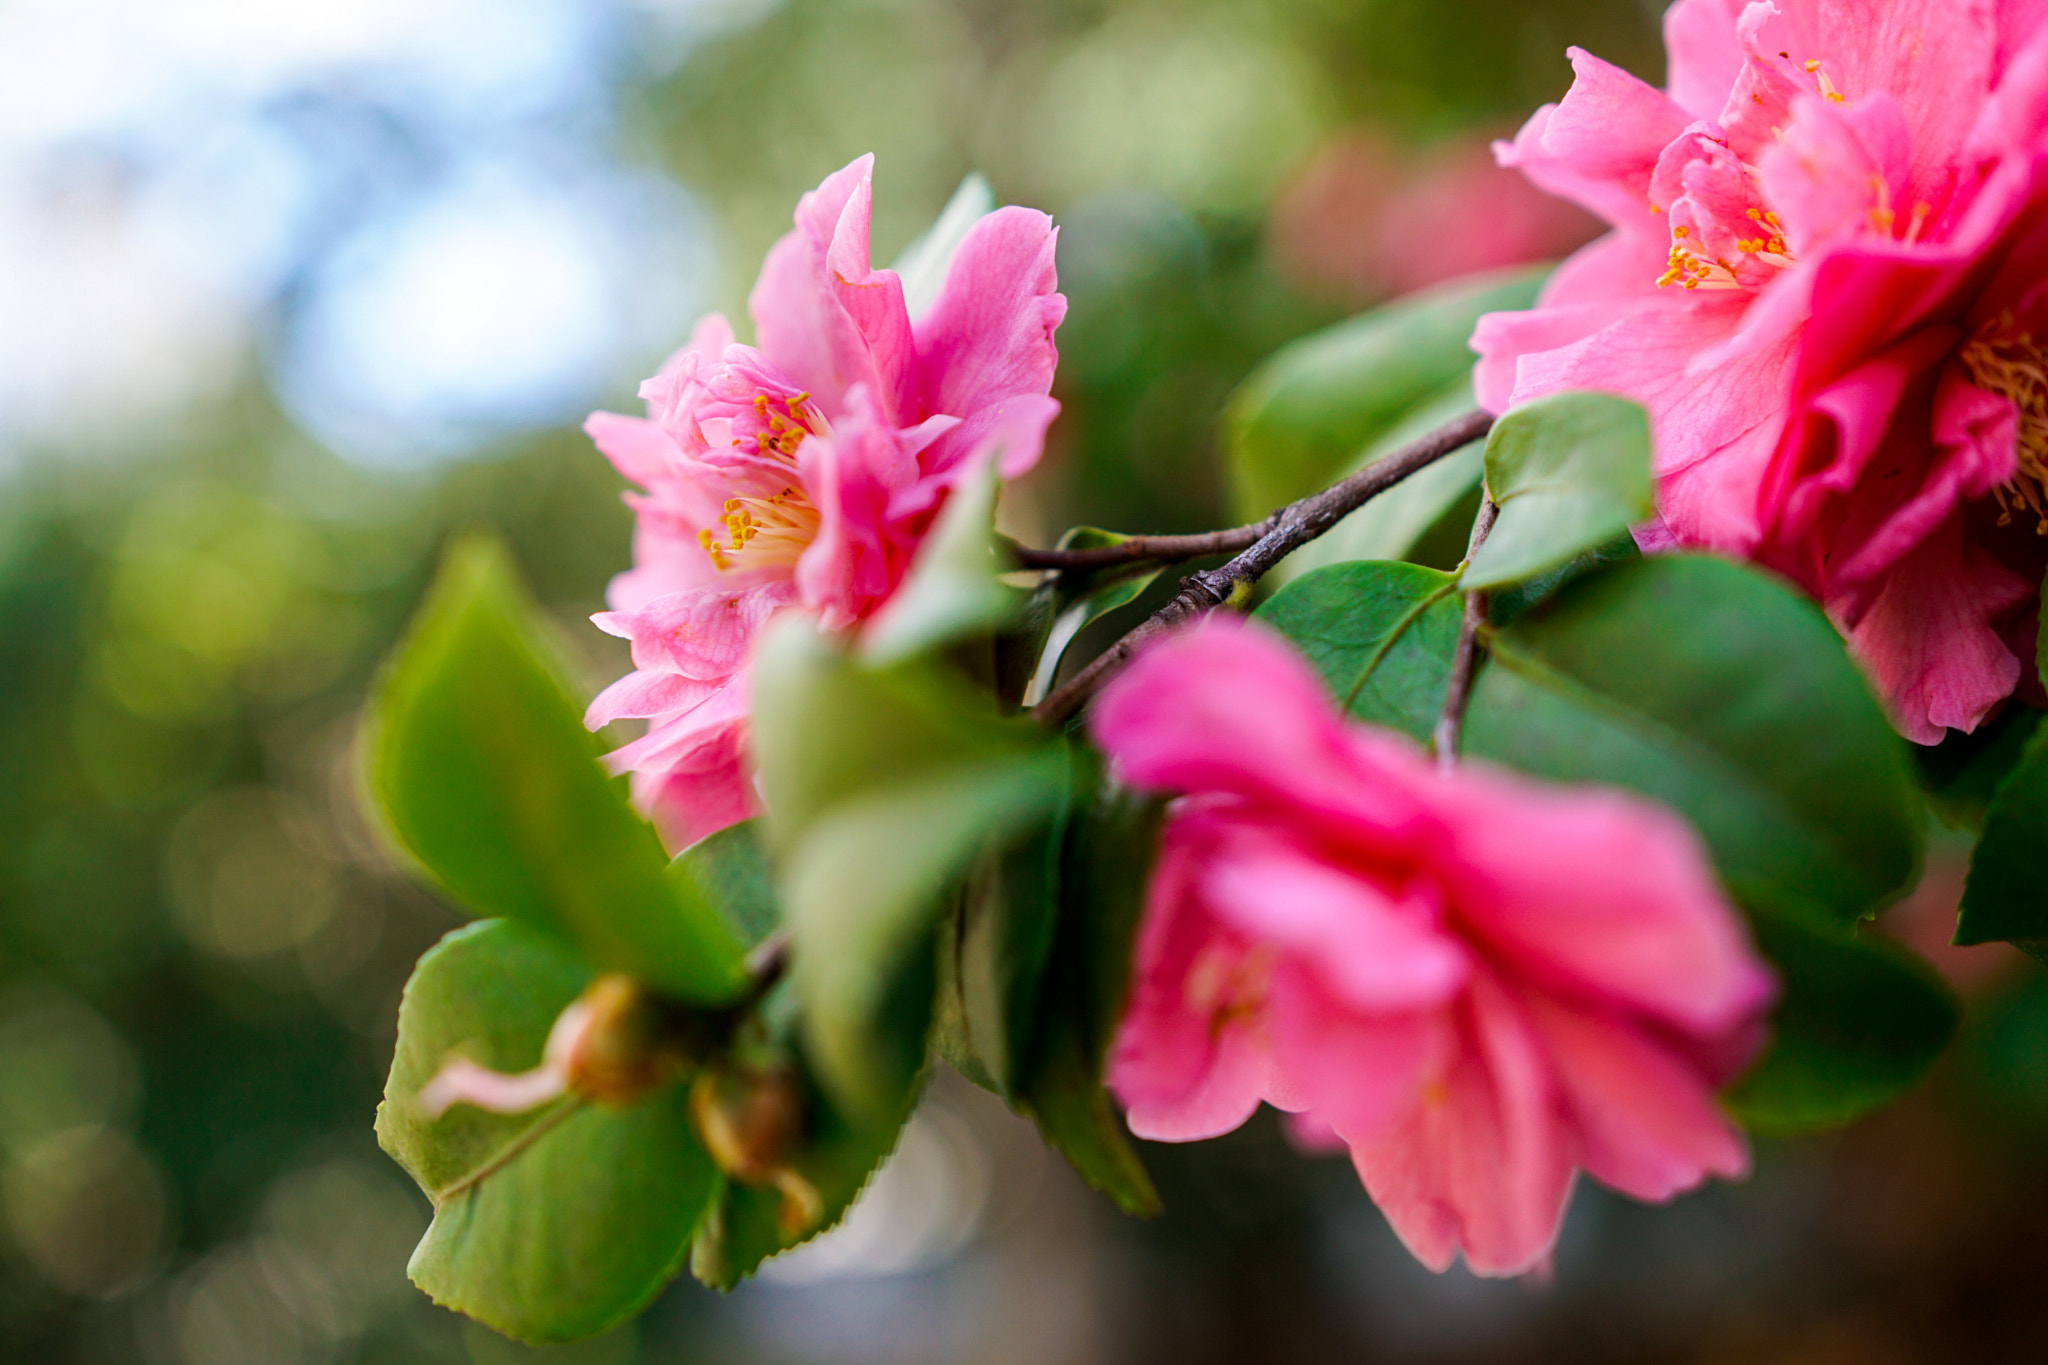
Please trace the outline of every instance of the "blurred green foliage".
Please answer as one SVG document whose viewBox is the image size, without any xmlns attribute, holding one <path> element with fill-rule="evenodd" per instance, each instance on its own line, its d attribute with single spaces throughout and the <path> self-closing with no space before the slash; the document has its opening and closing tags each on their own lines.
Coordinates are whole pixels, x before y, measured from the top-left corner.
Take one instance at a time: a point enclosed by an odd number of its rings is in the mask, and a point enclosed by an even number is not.
<svg viewBox="0 0 2048 1365">
<path fill-rule="evenodd" d="M 590 690 L 624 669 L 623 647 L 582 623 L 629 552 L 617 480 L 578 432 L 547 432 L 435 477 L 364 474 L 316 447 L 278 412 L 251 357 L 242 387 L 123 449 L 58 450 L 9 471 L 0 503 L 0 1342 L 9 1361 L 230 1365 L 518 1361 L 530 1354 L 430 1306 L 403 1278 L 428 1210 L 369 1133 L 406 972 L 455 919 L 391 866 L 359 814 L 352 753 L 359 703 L 453 533 L 482 525 L 505 538 Z M 1040 543 L 1072 520 L 1156 532 L 1215 525 L 1222 511 L 1214 438 L 1221 401 L 1259 358 L 1357 302 L 1295 292 L 1266 248 L 1265 207 L 1303 157 L 1341 127 L 1370 122 L 1413 144 L 1505 129 L 1566 86 L 1568 42 L 1657 78 L 1655 5 L 1621 0 L 791 0 L 623 92 L 622 152 L 671 171 L 710 207 L 724 263 L 715 301 L 737 315 L 758 259 L 800 192 L 861 151 L 879 153 L 875 255 L 889 259 L 977 166 L 1005 199 L 1053 210 L 1062 222 L 1061 416 L 1044 473 L 1009 499 L 1011 529 Z M 2001 1097 L 1986 1125 L 2005 1145 L 1987 1156 L 1928 1105 L 1838 1152 L 1846 1172 L 1874 1145 L 1856 1216 L 1889 1210 L 1892 1240 L 1806 1212 L 1844 1188 L 1809 1155 L 1669 1226 L 1766 1271 L 1797 1263 L 1793 1292 L 1741 1278 L 1702 1281 L 1626 1212 L 1589 1200 L 1588 1224 L 1630 1238 L 1529 1318 L 1522 1359 L 1757 1359 L 1758 1322 L 1783 1324 L 1795 1359 L 1877 1358 L 1855 1344 L 2026 1359 L 2026 1270 L 2048 1252 L 2025 1230 L 2048 1201 L 2024 1160 L 2048 1126 L 2047 1012 L 2034 979 L 1967 1049 L 1950 1089 Z M 1124 1235 L 1106 1351 L 1131 1360 L 1327 1359 L 1359 1342 L 1407 1352 L 1386 1322 L 1359 1326 L 1360 1254 L 1332 1218 L 1368 1215 L 1350 1172 L 1300 1162 L 1261 1124 L 1224 1144 L 1146 1151 L 1172 1214 Z M 646 1327 L 574 1349 L 563 1362 L 735 1357 L 732 1323 L 690 1285 Z M 1901 1189 L 1956 1166 L 1963 1151 L 2002 1185 L 1935 1185 L 1950 1201 L 1930 1213 Z M 1437 1360 L 1506 1358 L 1483 1333 L 1415 1348 Z M 1025 1306 L 1018 1317 L 1036 1331 L 1070 1314 Z M 1443 1320 L 1469 1330 L 1471 1313 L 1424 1299 Z M 1675 1302 L 1644 1265 L 1692 1287 Z M 1732 1317 L 1709 1292 L 1749 1295 Z"/>
</svg>

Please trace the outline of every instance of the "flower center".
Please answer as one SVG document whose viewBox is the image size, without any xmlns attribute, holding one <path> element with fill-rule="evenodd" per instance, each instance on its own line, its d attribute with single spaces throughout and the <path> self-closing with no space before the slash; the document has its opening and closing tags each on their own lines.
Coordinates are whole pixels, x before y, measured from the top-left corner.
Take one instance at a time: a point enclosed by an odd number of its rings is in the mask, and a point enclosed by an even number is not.
<svg viewBox="0 0 2048 1365">
<path fill-rule="evenodd" d="M 2048 536 L 2048 357 L 2029 332 L 2019 329 L 2010 311 L 1978 331 L 1961 349 L 1960 358 L 1976 386 L 2009 399 L 2017 410 L 2017 469 L 2012 477 L 1993 491 L 2001 507 L 2000 525 L 2011 524 L 2015 512 L 2023 508 L 2036 519 L 2036 534 Z"/>
<path fill-rule="evenodd" d="M 1247 951 L 1217 942 L 1204 951 L 1192 965 L 1184 983 L 1185 999 L 1192 1012 L 1209 1017 L 1212 1038 L 1229 1026 L 1254 1019 L 1265 1002 L 1278 953 L 1268 944 Z"/>
<path fill-rule="evenodd" d="M 744 452 L 751 446 L 753 455 L 787 480 L 776 493 L 733 496 L 722 504 L 722 537 L 709 528 L 700 529 L 699 542 L 719 571 L 792 566 L 817 534 L 821 516 L 810 501 L 799 478 L 796 456 L 804 440 L 824 422 L 807 403 L 808 393 L 801 393 L 776 400 L 762 393 L 755 396 L 751 414 L 735 418 L 730 445 Z"/>
</svg>

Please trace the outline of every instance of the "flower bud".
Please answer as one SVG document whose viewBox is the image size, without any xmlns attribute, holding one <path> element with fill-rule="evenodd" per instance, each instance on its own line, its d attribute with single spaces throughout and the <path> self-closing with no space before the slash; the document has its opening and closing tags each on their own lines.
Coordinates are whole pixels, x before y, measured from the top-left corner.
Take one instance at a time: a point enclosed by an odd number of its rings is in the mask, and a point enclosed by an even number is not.
<svg viewBox="0 0 2048 1365">
<path fill-rule="evenodd" d="M 804 1114 L 800 1080 L 789 1065 L 769 1067 L 706 1066 L 698 1075 L 691 1092 L 692 1109 L 703 1144 L 721 1170 L 744 1185 L 776 1188 L 784 1197 L 778 1220 L 785 1235 L 796 1235 L 816 1225 L 823 1215 L 822 1199 L 813 1185 L 786 1163 L 802 1136 Z"/>
</svg>

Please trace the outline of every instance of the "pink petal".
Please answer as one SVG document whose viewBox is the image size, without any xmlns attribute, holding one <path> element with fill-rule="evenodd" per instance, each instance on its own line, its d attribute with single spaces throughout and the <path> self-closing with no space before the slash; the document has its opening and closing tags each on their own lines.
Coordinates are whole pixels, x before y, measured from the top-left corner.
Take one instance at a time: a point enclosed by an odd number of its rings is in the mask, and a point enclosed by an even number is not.
<svg viewBox="0 0 2048 1365">
<path fill-rule="evenodd" d="M 713 682 L 731 676 L 744 665 L 759 630 L 795 597 L 786 584 L 771 584 L 762 587 L 738 590 L 694 589 L 663 597 L 635 611 L 599 613 L 591 619 L 605 632 L 630 640 L 636 668 L 677 673 L 690 678 Z"/>
<path fill-rule="evenodd" d="M 1966 155 L 1973 161 L 2032 150 L 2048 127 L 2048 4 L 2042 4 L 2043 19 L 2027 28 L 2004 27 L 2024 44 L 2011 56 L 1996 90 L 1980 111 L 1967 140 Z"/>
<path fill-rule="evenodd" d="M 1483 975 L 1459 1015 L 1460 1050 L 1456 1059 L 1404 1121 L 1377 1137 L 1352 1143 L 1353 1161 L 1366 1187 L 1410 1252 L 1433 1270 L 1444 1271 L 1460 1250 L 1475 1275 L 1517 1275 L 1539 1264 L 1554 1244 L 1573 1177 L 1555 1112 L 1556 1096 L 1539 1045 L 1515 1004 Z"/>
<path fill-rule="evenodd" d="M 1630 1024 L 1568 1007 L 1538 994 L 1525 997 L 1529 1018 L 1545 1050 L 1578 1139 L 1580 1163 L 1595 1179 L 1634 1198 L 1660 1202 L 1701 1183 L 1709 1174 L 1736 1179 L 1747 1173 L 1747 1150 L 1742 1137 L 1716 1103 L 1712 1085 L 1704 1075 Z"/>
<path fill-rule="evenodd" d="M 1875 91 L 1851 107 L 1834 104 L 1813 95 L 1802 95 L 1794 106 L 1792 122 L 1774 143 L 1760 150 L 1755 161 L 1761 195 L 1780 215 L 1793 256 L 1806 256 L 1829 244 L 1873 233 L 1889 240 L 1893 230 L 1892 220 L 1872 217 L 1881 212 L 1903 215 L 1911 203 L 1906 175 L 1912 139 L 1898 104 L 1885 91 Z"/>
<path fill-rule="evenodd" d="M 864 337 L 834 291 L 827 257 L 843 214 L 859 188 L 871 181 L 873 157 L 867 154 L 830 176 L 798 203 L 795 229 L 771 247 L 749 301 L 759 350 L 829 412 L 837 412 L 850 385 L 864 383 L 881 392 L 878 375 Z"/>
<path fill-rule="evenodd" d="M 1333 1155 L 1347 1150 L 1346 1143 L 1326 1118 L 1311 1109 L 1284 1113 L 1282 1125 L 1289 1142 L 1299 1151 L 1312 1156 Z"/>
<path fill-rule="evenodd" d="M 733 824 L 762 813 L 746 754 L 744 725 L 734 723 L 717 732 L 694 752 L 690 768 L 664 772 L 638 772 L 633 777 L 634 800 L 647 812 L 670 850 L 680 850 Z"/>
<path fill-rule="evenodd" d="M 651 487 L 671 477 L 683 457 L 682 451 L 661 427 L 648 419 L 598 411 L 591 414 L 584 423 L 584 429 L 599 449 L 624 478 L 643 487 Z"/>
<path fill-rule="evenodd" d="M 1957 360 L 1938 351 L 1916 378 L 1916 393 L 1897 419 L 1874 468 L 1847 500 L 1839 515 L 1825 581 L 1825 597 L 1840 620 L 1857 622 L 1889 572 L 1966 503 L 1986 498 L 2016 470 L 2017 410 L 2009 400 L 1974 387 Z M 1928 333 L 1954 341 L 1947 329 L 1929 328 Z"/>
<path fill-rule="evenodd" d="M 719 683 L 711 695 L 689 709 L 658 719 L 645 736 L 604 756 L 604 762 L 612 772 L 696 772 L 723 762 L 727 753 L 736 753 L 747 713 L 747 677 L 743 672 Z"/>
<path fill-rule="evenodd" d="M 1826 581 L 1864 582 L 1913 546 L 1953 507 L 1956 489 L 1951 485 L 1930 520 L 1905 534 L 1895 547 L 1880 549 L 1878 560 L 1859 566 L 1851 561 L 1853 547 L 1872 532 L 1843 522 L 1844 504 L 1854 500 L 1866 506 L 1865 523 L 1886 517 L 1912 496 L 1926 462 L 1925 417 L 1937 374 L 1959 339 L 1952 328 L 1930 326 L 1877 355 L 1813 397 L 1786 432 L 1758 496 L 1773 564 L 1813 590 Z M 1825 520 L 1832 533 L 1825 537 L 1815 534 Z M 1884 499 L 1882 507 L 1870 506 L 1873 492 Z"/>
<path fill-rule="evenodd" d="M 1441 1005 L 1463 987 L 1467 955 L 1439 928 L 1436 907 L 1399 898 L 1352 869 L 1339 868 L 1310 855 L 1269 832 L 1237 826 L 1212 843 L 1199 893 L 1218 918 L 1249 938 L 1299 958 L 1346 1008 L 1382 1014 Z"/>
<path fill-rule="evenodd" d="M 1962 516 L 1951 517 L 1895 568 L 1873 604 L 1848 633 L 1853 651 L 1870 671 L 1900 733 L 1920 744 L 1939 743 L 1948 727 L 1970 732 L 2016 688 L 2023 666 L 1991 623 L 1993 618 L 2034 594 L 2036 586 L 2005 568 L 1977 545 L 1965 542 Z"/>
<path fill-rule="evenodd" d="M 1569 53 L 1575 72 L 1575 82 L 1561 103 L 1537 110 L 1512 143 L 1496 147 L 1501 164 L 1522 169 L 1536 184 L 1556 195 L 1573 200 L 1621 227 L 1639 223 L 1649 216 L 1649 179 L 1661 151 L 1691 122 L 1687 113 L 1663 94 L 1623 70 L 1574 47 Z"/>
<path fill-rule="evenodd" d="M 1946 195 L 1954 166 L 1989 90 L 1998 44 L 1997 6 L 1990 0 L 1888 0 L 1882 4 L 1845 4 L 1835 0 L 1785 0 L 1795 59 L 1819 59 L 1851 105 L 1882 89 L 1895 97 L 1915 135 L 1906 204 L 1922 200 L 1938 203 Z M 1772 38 L 1764 45 L 1773 50 L 1783 45 Z"/>
<path fill-rule="evenodd" d="M 1667 84 L 1672 98 L 1696 119 L 1717 119 L 1746 57 L 1736 31 L 1736 21 L 1745 0 L 1679 0 L 1664 13 L 1663 28 L 1669 68 Z"/>
<path fill-rule="evenodd" d="M 1695 835 L 1677 816 L 1638 797 L 1595 789 L 1559 789 L 1477 764 L 1469 764 L 1446 779 L 1438 796 L 1455 838 L 1441 869 L 1459 926 L 1485 944 L 1500 970 L 1550 983 L 1586 1000 L 1655 1018 L 1684 1031 L 1706 1035 L 1728 1030 L 1759 1010 L 1771 993 L 1770 977 L 1757 965 L 1739 917 L 1729 904 Z"/>
<path fill-rule="evenodd" d="M 1273 1050 L 1273 1066 L 1290 1096 L 1297 1098 L 1330 1130 L 1348 1140 L 1371 1140 L 1409 1112 L 1418 1100 L 1425 1077 L 1440 1072 L 1450 1059 L 1455 1042 L 1447 1011 L 1361 1014 L 1328 992 L 1307 958 L 1295 957 L 1275 970 L 1265 1022 Z"/>
<path fill-rule="evenodd" d="M 1001 468 L 1005 478 L 1018 476 L 1036 463 L 1042 444 L 1043 422 L 1020 422 L 1005 409 L 1021 400 L 1049 422 L 1048 394 L 1058 356 L 1052 335 L 1067 311 L 1065 297 L 1058 293 L 1054 258 L 1057 234 L 1046 214 L 1010 206 L 983 217 L 963 239 L 938 298 L 915 326 L 923 412 L 960 416 L 961 426 L 936 442 L 923 461 L 926 471 L 943 474 L 983 447 L 995 431 L 1006 431 L 1012 437 Z"/>
<path fill-rule="evenodd" d="M 1731 292 L 1705 298 L 1667 293 L 1646 301 L 1597 333 L 1556 350 L 1525 355 L 1518 365 L 1514 402 L 1573 388 L 1613 392 L 1643 403 L 1652 416 L 1660 514 L 1683 542 L 1740 552 L 1756 542 L 1756 494 L 1783 418 L 1784 376 L 1795 351 L 1792 339 L 1730 361 L 1710 376 L 1688 371 L 1693 358 L 1730 334 L 1741 318 L 1741 295 Z"/>
<path fill-rule="evenodd" d="M 1153 790 L 1230 792 L 1270 800 L 1357 830 L 1361 838 L 1390 838 L 1414 823 L 1420 810 L 1409 794 L 1361 769 L 1368 756 L 1342 724 L 1321 682 L 1298 655 L 1265 627 L 1226 616 L 1210 616 L 1199 626 L 1158 639 L 1104 688 L 1091 713 L 1091 732 L 1126 781 Z"/>
<path fill-rule="evenodd" d="M 836 222 L 825 259 L 833 294 L 859 332 L 878 386 L 874 394 L 886 419 L 893 424 L 909 419 L 915 400 L 915 350 L 900 279 L 893 270 L 874 270 L 870 264 L 869 233 L 873 182 L 864 176 L 855 186 Z"/>
<path fill-rule="evenodd" d="M 619 719 L 656 717 L 691 709 L 713 695 L 722 684 L 697 680 L 666 672 L 634 671 L 614 682 L 592 701 L 583 718 L 586 729 L 597 730 Z"/>
<path fill-rule="evenodd" d="M 1268 1062 L 1244 1025 L 1219 1018 L 1217 1000 L 1196 979 L 1198 969 L 1213 978 L 1241 956 L 1242 947 L 1220 929 L 1193 896 L 1193 879 L 1200 865 L 1201 830 L 1178 818 L 1168 825 L 1147 895 L 1146 908 L 1135 949 L 1131 998 L 1108 1058 L 1106 1080 L 1125 1107 L 1132 1132 L 1158 1140 L 1184 1141 L 1214 1136 L 1238 1127 L 1256 1108 L 1268 1085 Z"/>
</svg>

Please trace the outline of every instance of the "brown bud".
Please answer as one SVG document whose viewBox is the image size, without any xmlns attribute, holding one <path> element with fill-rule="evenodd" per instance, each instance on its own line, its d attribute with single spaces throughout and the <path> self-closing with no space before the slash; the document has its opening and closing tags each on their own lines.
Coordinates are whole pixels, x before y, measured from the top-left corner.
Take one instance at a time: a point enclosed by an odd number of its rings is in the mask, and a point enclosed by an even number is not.
<svg viewBox="0 0 2048 1365">
<path fill-rule="evenodd" d="M 636 983 L 624 975 L 610 974 L 596 978 L 571 1009 L 580 1012 L 563 1057 L 569 1090 L 603 1102 L 622 1104 L 636 1100 L 676 1076 L 681 1064 L 675 1049 L 663 1039 L 661 1007 Z"/>
<path fill-rule="evenodd" d="M 716 1066 L 701 1070 L 692 1088 L 691 1103 L 699 1134 L 716 1164 L 730 1177 L 748 1186 L 776 1188 L 784 1197 L 778 1220 L 784 1233 L 792 1236 L 809 1229 L 823 1216 L 822 1200 L 814 1186 L 786 1162 L 802 1136 L 803 1108 L 800 1080 L 787 1065 L 763 1069 Z"/>
</svg>

